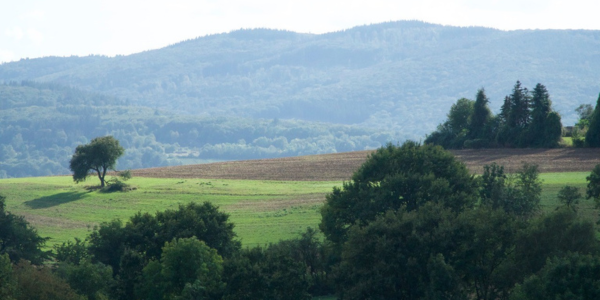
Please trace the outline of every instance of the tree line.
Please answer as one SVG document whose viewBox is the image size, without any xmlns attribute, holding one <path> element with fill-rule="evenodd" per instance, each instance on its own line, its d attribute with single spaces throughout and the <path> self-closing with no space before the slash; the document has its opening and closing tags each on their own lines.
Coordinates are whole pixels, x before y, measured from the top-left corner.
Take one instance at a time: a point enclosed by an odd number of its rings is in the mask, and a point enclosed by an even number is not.
<svg viewBox="0 0 600 300">
<path fill-rule="evenodd" d="M 42 250 L 45 242 L 24 219 L 5 210 L 4 198 L 0 198 L 0 297 L 4 299 L 282 299 L 309 299 L 315 296 L 336 294 L 339 299 L 564 299 L 594 299 L 600 295 L 600 251 L 595 224 L 578 213 L 577 204 L 582 196 L 576 188 L 564 186 L 559 193 L 560 206 L 553 210 L 541 212 L 541 182 L 537 166 L 525 164 L 516 174 L 505 174 L 503 167 L 495 164 L 485 166 L 483 176 L 474 176 L 450 153 L 437 146 L 407 142 L 399 146 L 390 145 L 377 149 L 353 175 L 352 179 L 328 194 L 321 210 L 322 218 L 318 231 L 310 228 L 297 238 L 259 247 L 242 248 L 228 215 L 208 202 L 180 204 L 178 208 L 154 213 L 139 212 L 124 222 L 118 219 L 99 224 L 84 240 L 77 239 L 58 245 L 51 251 Z M 600 164 L 587 177 L 586 197 L 600 203 Z"/>
<path fill-rule="evenodd" d="M 456 149 L 465 148 L 525 147 L 548 148 L 558 147 L 562 134 L 562 125 L 560 115 L 552 109 L 552 104 L 549 93 L 544 85 L 538 83 L 531 92 L 518 81 L 514 86 L 511 94 L 506 96 L 499 114 L 493 115 L 488 106 L 489 101 L 483 88 L 478 90 L 475 101 L 464 98 L 459 99 L 451 108 L 446 121 L 438 126 L 436 131 L 426 137 L 425 142 Z"/>
</svg>

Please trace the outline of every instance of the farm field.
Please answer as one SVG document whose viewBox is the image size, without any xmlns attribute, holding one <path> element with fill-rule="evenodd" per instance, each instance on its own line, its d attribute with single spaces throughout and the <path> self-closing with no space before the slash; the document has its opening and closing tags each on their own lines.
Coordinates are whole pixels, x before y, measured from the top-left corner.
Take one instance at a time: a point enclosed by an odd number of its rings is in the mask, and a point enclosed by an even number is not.
<svg viewBox="0 0 600 300">
<path fill-rule="evenodd" d="M 352 152 L 271 159 L 221 162 L 208 164 L 177 166 L 172 167 L 141 169 L 132 171 L 133 176 L 140 177 L 165 178 L 208 178 L 270 180 L 305 181 L 317 180 L 334 181 L 348 180 L 354 171 L 358 169 L 372 151 L 359 151 Z M 494 162 L 504 166 L 507 171 L 513 171 L 519 169 L 523 161 L 539 165 L 540 172 L 590 172 L 594 165 L 600 164 L 600 150 L 593 149 L 558 148 L 556 149 L 499 149 L 455 150 L 450 151 L 460 160 L 464 162 L 471 171 L 477 173 L 482 173 L 484 165 Z"/>
<path fill-rule="evenodd" d="M 235 223 L 235 230 L 244 246 L 261 245 L 296 236 L 307 227 L 317 227 L 320 220 L 320 209 L 327 193 L 331 191 L 333 186 L 340 186 L 364 160 L 370 151 L 282 159 L 221 163 L 133 171 L 134 177 L 128 182 L 138 188 L 134 191 L 123 193 L 103 193 L 87 190 L 85 186 L 97 184 L 93 177 L 83 184 L 75 184 L 69 176 L 6 179 L 0 180 L 0 194 L 7 197 L 7 207 L 9 211 L 23 216 L 44 236 L 51 237 L 48 246 L 67 241 L 75 237 L 84 238 L 98 223 L 118 218 L 125 221 L 138 211 L 153 213 L 167 209 L 176 209 L 178 204 L 209 201 L 230 214 L 230 220 Z M 576 151 L 576 155 L 572 156 L 565 149 L 543 150 L 522 149 L 504 154 L 490 150 L 454 152 L 473 172 L 481 169 L 483 165 L 495 161 L 505 165 L 507 170 L 515 171 L 523 160 L 534 163 L 539 162 L 543 180 L 542 209 L 546 211 L 552 210 L 559 205 L 556 195 L 561 187 L 568 185 L 579 187 L 582 194 L 585 189 L 587 176 L 595 164 L 600 162 L 595 152 Z M 580 213 L 595 220 L 599 217 L 592 200 L 581 200 Z M 574 167 L 579 168 L 577 172 L 555 172 Z M 215 176 L 218 171 L 225 178 L 198 178 L 204 176 Z M 277 176 L 283 180 L 268 180 L 269 176 Z M 250 166 L 260 166 L 256 170 Z"/>
</svg>

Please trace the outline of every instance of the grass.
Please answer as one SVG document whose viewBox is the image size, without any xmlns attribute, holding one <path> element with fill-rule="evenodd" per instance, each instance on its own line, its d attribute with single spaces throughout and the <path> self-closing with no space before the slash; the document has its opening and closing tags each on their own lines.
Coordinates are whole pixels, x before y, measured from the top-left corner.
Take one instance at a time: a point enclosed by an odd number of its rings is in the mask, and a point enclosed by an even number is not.
<svg viewBox="0 0 600 300">
<path fill-rule="evenodd" d="M 567 172 L 565 173 L 543 173 L 539 176 L 543 181 L 543 187 L 541 205 L 544 212 L 555 210 L 561 204 L 557 198 L 557 194 L 561 188 L 567 185 L 577 187 L 584 197 L 580 201 L 578 207 L 578 211 L 584 218 L 596 221 L 598 221 L 599 217 L 598 211 L 595 207 L 594 199 L 585 199 L 585 191 L 587 187 L 586 177 L 591 173 L 587 172 Z"/>
<path fill-rule="evenodd" d="M 573 147 L 573 142 L 572 137 L 562 137 L 560 144 L 565 147 Z"/>
<path fill-rule="evenodd" d="M 134 178 L 126 182 L 138 188 L 126 193 L 104 193 L 96 191 L 89 191 L 84 184 L 73 184 L 71 177 L 41 177 L 37 178 L 4 179 L 0 181 L 0 194 L 7 197 L 7 209 L 13 213 L 25 216 L 41 235 L 50 237 L 49 246 L 79 237 L 84 238 L 98 223 L 118 218 L 125 221 L 138 211 L 153 212 L 177 208 L 178 204 L 209 201 L 230 214 L 230 220 L 236 224 L 235 230 L 243 244 L 247 246 L 260 245 L 297 236 L 309 226 L 315 227 L 320 221 L 319 210 L 327 193 L 336 185 L 341 185 L 341 182 L 314 182 L 238 180 L 172 179 Z"/>
<path fill-rule="evenodd" d="M 8 210 L 16 214 L 23 215 L 37 229 L 41 236 L 51 237 L 48 246 L 71 240 L 75 237 L 84 238 L 98 223 L 118 218 L 125 221 L 138 211 L 153 212 L 177 208 L 178 204 L 209 201 L 218 206 L 224 211 L 230 214 L 230 220 L 236 224 L 235 230 L 244 246 L 262 245 L 284 239 L 295 237 L 309 226 L 317 227 L 320 220 L 320 209 L 327 193 L 331 191 L 332 187 L 341 185 L 340 181 L 295 181 L 176 179 L 135 178 L 127 182 L 138 189 L 125 193 L 104 193 L 88 190 L 84 184 L 74 184 L 70 177 L 50 177 L 7 179 L 0 180 L 0 194 L 6 196 Z M 566 185 L 576 186 L 584 194 L 588 172 L 574 172 L 572 173 L 546 173 L 540 175 L 543 181 L 542 206 L 543 211 L 551 211 L 560 205 L 556 197 L 559 190 Z M 592 200 L 581 199 L 579 210 L 584 217 L 597 220 L 598 213 Z M 88 184 L 96 183 L 91 180 Z"/>
</svg>

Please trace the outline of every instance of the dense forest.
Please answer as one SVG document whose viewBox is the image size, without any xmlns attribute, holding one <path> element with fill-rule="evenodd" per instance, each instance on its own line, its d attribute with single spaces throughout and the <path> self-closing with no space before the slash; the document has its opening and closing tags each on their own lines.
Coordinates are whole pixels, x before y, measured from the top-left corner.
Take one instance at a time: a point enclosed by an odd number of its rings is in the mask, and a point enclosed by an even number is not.
<svg viewBox="0 0 600 300">
<path fill-rule="evenodd" d="M 98 136 L 111 135 L 118 139 L 127 151 L 117 164 L 119 170 L 203 162 L 214 160 L 254 159 L 361 150 L 379 147 L 388 141 L 401 139 L 392 132 L 361 128 L 357 126 L 293 120 L 236 118 L 232 117 L 179 115 L 166 111 L 144 107 L 128 106 L 126 102 L 117 98 L 66 87 L 51 83 L 24 82 L 0 85 L 0 101 L 3 105 L 0 116 L 0 177 L 41 176 L 59 174 L 69 174 L 68 163 L 76 146 L 85 143 Z"/>
<path fill-rule="evenodd" d="M 507 94 L 506 88 L 519 79 L 526 87 L 542 81 L 552 92 L 556 108 L 568 125 L 576 122 L 573 108 L 583 103 L 591 103 L 595 100 L 600 67 L 597 57 L 600 51 L 600 32 L 569 30 L 533 30 L 505 31 L 474 27 L 465 28 L 436 25 L 413 21 L 402 21 L 358 27 L 338 32 L 316 35 L 264 29 L 242 30 L 197 38 L 159 49 L 126 56 L 112 57 L 53 57 L 6 63 L 0 66 L 0 82 L 31 80 L 57 83 L 128 99 L 132 105 L 155 107 L 187 113 L 285 119 L 290 118 L 348 124 L 360 124 L 405 131 L 412 135 L 407 138 L 419 138 L 434 129 L 454 100 L 471 95 L 472 91 L 484 86 L 493 104 Z M 499 109 L 500 103 L 491 109 Z"/>
<path fill-rule="evenodd" d="M 117 219 L 95 226 L 85 240 L 76 239 L 56 246 L 50 251 L 42 250 L 45 240 L 23 218 L 5 210 L 4 197 L 0 196 L 0 298 L 18 300 L 42 299 L 115 300 L 268 299 L 311 299 L 316 296 L 336 295 L 338 299 L 459 299 L 495 300 L 596 299 L 600 296 L 600 246 L 595 223 L 578 212 L 578 203 L 582 196 L 577 187 L 565 186 L 558 192 L 559 206 L 542 212 L 540 204 L 542 185 L 537 166 L 525 164 L 514 174 L 506 174 L 502 166 L 495 164 L 487 165 L 482 176 L 473 176 L 462 163 L 441 147 L 408 141 L 400 146 L 388 145 L 376 150 L 342 187 L 334 187 L 321 209 L 322 219 L 318 230 L 310 228 L 296 238 L 253 248 L 242 248 L 228 216 L 209 202 L 181 204 L 176 208 L 150 213 L 139 212 L 124 221 Z M 600 165 L 596 165 L 587 178 L 586 196 L 600 204 Z"/>
<path fill-rule="evenodd" d="M 572 125 L 578 120 L 574 109 L 583 104 L 592 104 L 596 99 L 600 74 L 600 32 L 577 30 L 534 30 L 502 31 L 488 28 L 443 26 L 414 21 L 401 21 L 357 27 L 337 32 L 317 35 L 265 29 L 242 30 L 200 37 L 158 49 L 126 56 L 48 57 L 0 64 L 0 127 L 2 140 L 0 177 L 60 174 L 66 173 L 66 161 L 76 145 L 108 133 L 121 140 L 128 151 L 117 167 L 133 168 L 218 160 L 271 157 L 359 150 L 408 139 L 418 140 L 434 130 L 456 99 L 472 97 L 473 91 L 485 87 L 491 111 L 498 113 L 515 79 L 529 87 L 541 81 L 552 91 L 553 109 L 559 114 L 564 125 Z"/>
</svg>

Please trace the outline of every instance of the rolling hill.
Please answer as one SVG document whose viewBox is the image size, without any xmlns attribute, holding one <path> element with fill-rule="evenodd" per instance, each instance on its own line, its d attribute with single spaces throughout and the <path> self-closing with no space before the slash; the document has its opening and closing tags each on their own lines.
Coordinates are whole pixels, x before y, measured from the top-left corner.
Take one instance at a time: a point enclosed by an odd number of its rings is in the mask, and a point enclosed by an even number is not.
<svg viewBox="0 0 600 300">
<path fill-rule="evenodd" d="M 452 103 L 462 97 L 473 98 L 478 88 L 484 87 L 491 101 L 490 105 L 496 112 L 517 79 L 531 89 L 538 81 L 548 88 L 555 109 L 561 114 L 564 126 L 576 122 L 575 108 L 582 103 L 594 103 L 600 90 L 600 31 L 574 30 L 530 30 L 504 31 L 487 28 L 443 26 L 414 21 L 401 21 L 361 26 L 341 31 L 318 35 L 266 29 L 251 29 L 200 37 L 158 49 L 126 56 L 50 57 L 0 64 L 0 136 L 3 144 L 0 150 L 0 177 L 30 176 L 66 174 L 68 158 L 75 146 L 99 135 L 111 134 L 126 142 L 128 156 L 120 161 L 120 168 L 137 168 L 194 163 L 204 161 L 251 159 L 363 150 L 408 139 L 421 140 L 443 120 Z"/>
</svg>

